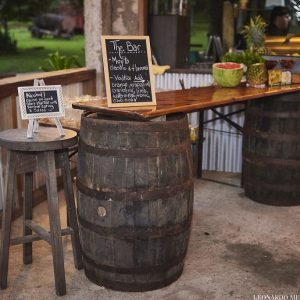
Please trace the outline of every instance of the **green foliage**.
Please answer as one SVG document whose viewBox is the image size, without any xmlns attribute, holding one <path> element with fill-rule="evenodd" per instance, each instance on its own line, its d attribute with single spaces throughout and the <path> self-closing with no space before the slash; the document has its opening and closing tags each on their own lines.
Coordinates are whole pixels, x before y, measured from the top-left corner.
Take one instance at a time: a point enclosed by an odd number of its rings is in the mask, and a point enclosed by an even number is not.
<svg viewBox="0 0 300 300">
<path fill-rule="evenodd" d="M 17 52 L 17 41 L 12 38 L 8 30 L 2 30 L 0 26 L 0 54 L 4 54 L 15 53 Z"/>
<path fill-rule="evenodd" d="M 262 47 L 264 44 L 265 37 L 265 33 L 267 25 L 266 23 L 262 17 L 258 15 L 254 18 L 251 18 L 249 24 L 244 26 L 243 31 L 242 29 L 241 33 L 244 37 L 246 40 L 248 49 L 249 48 L 255 47 L 257 48 Z"/>
<path fill-rule="evenodd" d="M 32 18 L 43 12 L 49 12 L 49 9 L 53 8 L 53 5 L 59 3 L 59 1 L 57 0 L 25 0 L 27 1 L 21 0 L 9 0 L 4 3 L 1 13 L 2 15 L 3 16 L 9 20 L 27 20 Z"/>
<path fill-rule="evenodd" d="M 47 67 L 40 67 L 41 70 L 46 71 L 50 71 L 68 69 L 74 67 L 81 67 L 80 62 L 79 64 L 78 57 L 74 55 L 73 55 L 69 57 L 62 55 L 57 51 L 54 53 L 52 53 L 48 54 L 49 58 L 47 59 L 48 65 Z"/>
<path fill-rule="evenodd" d="M 227 53 L 222 57 L 222 61 L 225 62 L 231 62 L 242 63 L 248 67 L 252 64 L 265 62 L 265 60 L 260 54 L 252 52 L 249 50 L 245 50 L 244 52 L 238 53 Z"/>
<path fill-rule="evenodd" d="M 254 53 L 248 50 L 247 52 L 247 50 L 243 52 L 243 63 L 248 67 L 252 64 L 258 63 L 262 63 L 266 61 L 265 60 L 260 54 L 256 53 Z"/>
<path fill-rule="evenodd" d="M 203 50 L 207 48 L 208 38 L 207 39 L 208 26 L 208 22 L 206 22 L 205 18 L 206 17 L 199 13 L 197 13 L 194 19 L 196 21 L 191 24 L 190 44 L 195 44 L 202 45 L 201 50 Z M 199 47 L 193 47 L 189 50 L 198 50 L 199 52 Z"/>
<path fill-rule="evenodd" d="M 11 36 L 12 36 L 17 40 L 18 52 L 14 54 L 4 54 L 0 56 L 0 72 L 12 72 L 16 73 L 33 72 L 39 71 L 39 66 L 47 65 L 46 59 L 48 58 L 48 54 L 59 51 L 61 55 L 64 55 L 68 57 L 77 54 L 79 63 L 83 66 L 85 65 L 84 38 L 82 35 L 74 35 L 71 40 L 59 39 L 60 38 L 54 39 L 51 37 L 46 37 L 42 39 L 38 39 L 32 38 L 27 24 L 15 23 L 9 23 Z"/>
</svg>

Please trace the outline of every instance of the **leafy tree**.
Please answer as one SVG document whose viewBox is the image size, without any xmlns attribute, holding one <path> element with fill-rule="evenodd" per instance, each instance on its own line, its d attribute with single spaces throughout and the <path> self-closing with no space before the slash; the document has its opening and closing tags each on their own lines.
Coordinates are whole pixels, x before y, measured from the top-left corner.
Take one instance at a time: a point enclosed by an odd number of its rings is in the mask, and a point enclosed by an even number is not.
<svg viewBox="0 0 300 300">
<path fill-rule="evenodd" d="M 47 12 L 52 9 L 56 8 L 60 0 L 25 0 L 27 1 L 21 0 L 0 0 L 3 4 L 2 10 L 0 5 L 0 12 L 2 16 L 9 20 L 15 19 L 20 20 L 27 20 L 43 12 Z"/>
<path fill-rule="evenodd" d="M 17 51 L 17 44 L 16 40 L 12 39 L 9 33 L 7 23 L 7 19 L 2 16 L 2 12 L 7 3 L 7 0 L 0 0 L 0 54 L 9 53 L 13 53 Z"/>
</svg>

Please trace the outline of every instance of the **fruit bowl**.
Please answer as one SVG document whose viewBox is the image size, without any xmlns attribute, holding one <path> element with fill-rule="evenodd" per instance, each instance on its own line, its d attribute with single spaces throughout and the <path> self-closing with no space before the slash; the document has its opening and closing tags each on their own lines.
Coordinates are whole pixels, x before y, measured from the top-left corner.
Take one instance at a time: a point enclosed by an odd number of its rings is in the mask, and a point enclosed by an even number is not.
<svg viewBox="0 0 300 300">
<path fill-rule="evenodd" d="M 240 84 L 243 74 L 243 69 L 244 65 L 242 64 L 231 62 L 224 62 L 222 63 L 217 63 L 213 64 L 212 69 L 212 73 L 214 81 L 220 86 L 223 87 L 235 87 Z"/>
</svg>

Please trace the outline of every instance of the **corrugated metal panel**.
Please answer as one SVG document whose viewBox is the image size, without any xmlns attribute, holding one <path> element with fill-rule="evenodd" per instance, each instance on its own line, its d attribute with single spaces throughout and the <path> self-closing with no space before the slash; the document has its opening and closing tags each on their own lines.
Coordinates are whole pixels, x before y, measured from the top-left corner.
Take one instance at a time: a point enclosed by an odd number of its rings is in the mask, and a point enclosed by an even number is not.
<svg viewBox="0 0 300 300">
<path fill-rule="evenodd" d="M 205 124 L 204 131 L 204 135 L 205 139 L 203 149 L 203 170 L 209 170 L 229 172 L 241 172 L 242 160 L 242 134 L 223 120 L 218 120 L 213 122 Z M 155 79 L 156 90 L 167 90 L 182 89 L 178 80 L 183 80 L 185 88 L 202 87 L 212 85 L 213 79 L 211 74 L 171 73 L 164 73 L 166 74 L 156 76 Z M 237 105 L 227 106 L 216 109 L 223 114 L 227 114 L 240 109 L 244 106 L 238 103 Z M 241 113 L 230 116 L 231 120 L 237 123 L 242 127 L 244 123 L 244 113 Z M 198 125 L 198 117 L 197 112 L 189 115 L 189 123 L 195 127 Z M 206 110 L 204 114 L 204 119 L 207 121 L 218 116 L 210 110 Z"/>
</svg>

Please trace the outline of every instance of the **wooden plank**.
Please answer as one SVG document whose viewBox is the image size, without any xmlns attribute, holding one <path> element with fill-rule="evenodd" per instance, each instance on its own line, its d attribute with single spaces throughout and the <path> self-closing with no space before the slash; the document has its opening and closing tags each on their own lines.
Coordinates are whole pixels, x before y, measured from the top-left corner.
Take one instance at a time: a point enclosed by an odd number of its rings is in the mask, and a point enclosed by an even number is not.
<svg viewBox="0 0 300 300">
<path fill-rule="evenodd" d="M 12 102 L 10 95 L 8 95 L 2 98 L 0 102 L 0 131 L 10 128 L 13 128 L 14 124 L 13 117 L 12 119 L 13 114 L 11 100 Z"/>
<path fill-rule="evenodd" d="M 29 173 L 25 173 L 25 194 L 23 202 L 23 236 L 28 236 L 32 235 L 32 230 L 29 225 L 28 227 L 27 224 L 28 220 L 32 220 L 32 203 L 33 199 L 32 195 L 33 191 L 33 173 L 31 172 L 27 172 Z M 31 264 L 32 262 L 32 243 L 25 243 L 23 247 L 23 263 L 26 264 Z"/>
<path fill-rule="evenodd" d="M 25 225 L 31 230 L 29 231 L 34 231 L 35 233 L 41 237 L 41 239 L 45 240 L 47 242 L 51 245 L 50 233 L 42 227 L 31 220 L 25 220 Z"/>
<path fill-rule="evenodd" d="M 56 179 L 55 160 L 54 151 L 47 151 L 42 153 L 41 152 L 39 159 L 41 163 L 42 170 L 46 178 L 48 206 L 51 237 L 51 241 L 53 260 L 54 273 L 56 292 L 57 295 L 61 296 L 66 294 L 66 286 L 64 264 L 63 252 L 61 234 L 61 227 L 58 202 L 57 184 Z"/>
<path fill-rule="evenodd" d="M 77 133 L 71 130 L 65 130 L 65 136 L 60 136 L 58 130 L 55 128 L 46 128 L 40 127 L 38 133 L 33 135 L 35 136 L 31 139 L 27 138 L 27 129 L 10 129 L 0 132 L 0 141 L 2 146 L 15 150 L 22 151 L 48 151 L 53 150 L 64 149 L 73 146 L 77 144 Z"/>
<path fill-rule="evenodd" d="M 141 35 L 145 35 L 147 34 L 148 14 L 148 0 L 138 0 L 138 34 Z"/>
<path fill-rule="evenodd" d="M 30 74 L 14 77 L 2 79 L 0 81 L 0 99 L 7 97 L 13 94 L 17 94 L 17 87 L 22 86 L 32 86 L 34 79 L 38 78 L 44 80 L 46 85 L 51 85 L 55 84 L 66 85 L 73 83 L 85 81 L 90 80 L 95 80 L 95 70 L 91 70 L 86 68 L 80 68 L 76 69 L 72 69 L 56 71 Z"/>
<path fill-rule="evenodd" d="M 270 87 L 261 88 L 261 89 L 246 87 L 244 83 L 239 86 L 234 88 L 223 88 L 216 86 L 164 92 L 157 93 L 157 105 L 153 106 L 116 108 L 108 108 L 107 103 L 105 99 L 92 101 L 74 103 L 72 108 L 96 112 L 109 115 L 122 116 L 133 119 L 140 120 L 144 120 L 155 117 L 165 115 L 182 112 L 187 113 L 194 112 L 203 109 L 218 107 L 226 105 L 250 100 L 261 99 L 270 96 L 300 91 L 300 84 L 295 84 L 286 86 Z"/>
<path fill-rule="evenodd" d="M 94 69 L 95 77 L 92 79 L 83 81 L 82 84 L 82 94 L 85 95 L 89 95 L 96 96 L 96 73 Z"/>
<path fill-rule="evenodd" d="M 68 129 L 73 130 L 77 132 L 81 131 L 80 130 L 80 125 L 79 123 L 77 124 L 76 122 L 76 125 L 73 121 L 69 121 L 62 119 L 61 120 L 61 124 L 64 129 Z M 44 118 L 46 119 L 41 119 L 39 123 L 41 126 L 48 127 L 56 127 L 56 125 L 53 121 L 52 119 Z"/>
<path fill-rule="evenodd" d="M 22 237 L 17 237 L 10 240 L 10 245 L 12 246 L 16 245 L 23 244 L 31 243 L 35 241 L 43 240 L 41 236 L 37 234 L 31 234 L 33 235 L 29 235 Z M 73 234 L 73 232 L 72 228 L 65 228 L 61 230 L 61 236 L 69 235 Z M 48 233 L 50 234 L 49 230 Z"/>
<path fill-rule="evenodd" d="M 10 240 L 10 245 L 12 246 L 22 244 L 32 244 L 32 242 L 42 240 L 42 238 L 37 234 L 33 234 L 31 235 L 27 235 L 23 237 L 17 237 Z"/>
<path fill-rule="evenodd" d="M 17 128 L 18 126 L 17 112 L 16 97 L 16 93 L 15 93 L 11 95 L 11 114 L 12 124 L 13 128 Z"/>
<path fill-rule="evenodd" d="M 8 262 L 9 258 L 9 249 L 11 228 L 11 224 L 13 201 L 14 189 L 15 177 L 15 173 L 14 173 L 16 161 L 16 156 L 15 152 L 8 151 L 7 169 L 7 173 L 6 180 L 7 181 L 6 188 L 6 194 L 5 192 L 6 198 L 4 204 L 2 223 L 2 230 L 0 248 L 0 254 L 1 252 L 0 261 L 0 289 L 5 289 L 7 286 Z"/>
<path fill-rule="evenodd" d="M 64 188 L 65 196 L 67 207 L 67 213 L 68 219 L 70 226 L 73 230 L 73 233 L 71 237 L 74 261 L 75 266 L 78 270 L 83 268 L 81 252 L 79 237 L 79 232 L 77 218 L 76 209 L 74 200 L 74 196 L 72 180 L 70 169 L 70 165 L 68 155 L 68 150 L 64 150 L 66 151 L 55 154 L 59 156 L 62 168 L 64 183 Z"/>
</svg>

